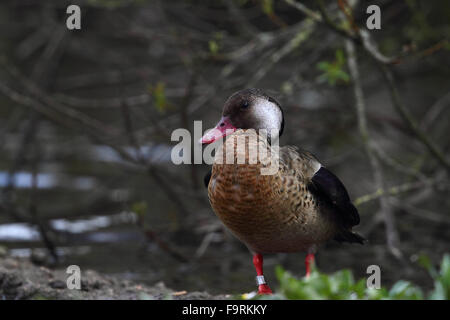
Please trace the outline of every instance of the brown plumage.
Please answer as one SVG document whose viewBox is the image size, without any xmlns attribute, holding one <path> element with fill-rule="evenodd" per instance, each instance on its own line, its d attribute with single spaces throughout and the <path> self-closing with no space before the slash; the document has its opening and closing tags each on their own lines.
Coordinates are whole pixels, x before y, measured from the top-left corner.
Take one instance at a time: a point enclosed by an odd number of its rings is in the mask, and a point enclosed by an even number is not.
<svg viewBox="0 0 450 320">
<path fill-rule="evenodd" d="M 221 128 L 231 129 L 235 131 L 227 136 L 226 141 L 217 151 L 208 185 L 208 195 L 213 210 L 227 228 L 255 254 L 255 265 L 259 276 L 262 276 L 262 254 L 268 253 L 305 251 L 313 255 L 317 246 L 330 239 L 362 243 L 363 238 L 351 231 L 351 227 L 359 223 L 358 213 L 351 203 L 344 186 L 333 174 L 323 167 L 311 153 L 289 146 L 278 148 L 273 142 L 278 140 L 278 132 L 282 132 L 284 123 L 282 110 L 278 102 L 256 89 L 247 89 L 234 94 L 225 103 L 223 117 L 216 128 L 222 133 L 212 137 L 204 136 L 204 141 L 212 142 L 226 134 Z M 270 290 L 263 280 L 259 280 L 259 293 L 270 293 Z M 259 134 L 258 129 L 275 130 L 269 137 Z M 272 174 L 261 174 L 271 168 L 275 168 Z"/>
<path fill-rule="evenodd" d="M 306 187 L 319 164 L 310 153 L 298 153 L 293 147 L 284 147 L 280 149 L 279 171 L 273 175 L 260 175 L 261 168 L 267 167 L 260 160 L 255 164 L 249 164 L 249 153 L 241 148 L 236 148 L 237 137 L 242 136 L 247 137 L 255 136 L 252 140 L 246 139 L 246 150 L 257 150 L 257 144 L 264 148 L 271 149 L 270 145 L 253 131 L 239 130 L 227 137 L 227 141 L 219 151 L 216 156 L 216 161 L 213 166 L 211 179 L 208 186 L 208 194 L 213 210 L 225 225 L 254 252 L 265 253 L 306 251 L 309 247 L 333 237 L 336 229 L 333 217 L 327 210 L 321 210 L 320 202 Z M 226 154 L 236 162 L 239 155 L 246 159 L 244 164 L 218 164 L 217 160 Z M 225 148 L 230 145 L 234 148 Z"/>
</svg>

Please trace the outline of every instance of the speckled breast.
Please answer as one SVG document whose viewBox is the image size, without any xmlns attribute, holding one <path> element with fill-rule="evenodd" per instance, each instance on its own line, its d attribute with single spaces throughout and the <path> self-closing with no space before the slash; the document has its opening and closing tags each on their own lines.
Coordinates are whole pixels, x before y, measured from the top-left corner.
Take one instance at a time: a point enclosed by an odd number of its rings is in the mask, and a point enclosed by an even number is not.
<svg viewBox="0 0 450 320">
<path fill-rule="evenodd" d="M 221 148 L 217 151 L 208 188 L 208 193 L 211 205 L 216 214 L 230 231 L 252 250 L 261 253 L 288 252 L 305 251 L 311 246 L 324 241 L 333 236 L 334 232 L 333 224 L 329 223 L 330 218 L 326 212 L 322 212 L 302 181 L 301 176 L 292 175 L 293 171 L 286 168 L 284 162 L 278 162 L 274 151 L 268 143 L 252 132 L 240 130 L 228 137 Z M 270 168 L 275 162 L 279 169 L 275 174 L 262 175 L 261 170 Z M 255 161 L 253 152 L 258 152 L 258 148 L 266 148 L 266 156 L 258 154 Z M 246 137 L 245 144 L 239 143 L 237 137 Z M 232 158 L 234 163 L 229 163 Z"/>
</svg>

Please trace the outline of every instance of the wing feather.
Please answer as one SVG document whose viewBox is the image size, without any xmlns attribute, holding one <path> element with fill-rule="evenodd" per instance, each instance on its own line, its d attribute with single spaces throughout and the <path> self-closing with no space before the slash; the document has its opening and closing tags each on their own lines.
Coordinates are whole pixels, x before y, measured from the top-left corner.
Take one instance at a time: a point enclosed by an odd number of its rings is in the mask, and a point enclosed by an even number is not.
<svg viewBox="0 0 450 320">
<path fill-rule="evenodd" d="M 309 186 L 312 191 L 320 196 L 321 198 L 326 200 L 334 206 L 338 210 L 339 217 L 346 227 L 351 227 L 359 224 L 360 218 L 357 210 L 352 203 L 345 187 L 338 177 L 326 168 L 322 167 L 311 177 L 311 182 Z"/>
</svg>

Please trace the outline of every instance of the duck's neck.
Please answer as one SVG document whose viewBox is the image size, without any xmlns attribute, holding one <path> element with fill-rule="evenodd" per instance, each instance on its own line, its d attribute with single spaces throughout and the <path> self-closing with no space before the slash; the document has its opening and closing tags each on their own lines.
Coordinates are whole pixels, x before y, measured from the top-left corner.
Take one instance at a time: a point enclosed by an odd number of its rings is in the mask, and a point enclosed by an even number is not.
<svg viewBox="0 0 450 320">
<path fill-rule="evenodd" d="M 253 130 L 237 130 L 236 132 L 228 136 L 225 142 L 217 151 L 214 163 L 218 165 L 233 165 L 238 170 L 242 170 L 242 168 L 247 167 L 249 171 L 254 171 L 258 175 L 263 174 L 262 171 L 277 171 L 279 162 L 278 151 L 278 145 L 274 145 L 272 140 L 272 146 L 268 141 L 266 136 L 260 135 Z"/>
</svg>

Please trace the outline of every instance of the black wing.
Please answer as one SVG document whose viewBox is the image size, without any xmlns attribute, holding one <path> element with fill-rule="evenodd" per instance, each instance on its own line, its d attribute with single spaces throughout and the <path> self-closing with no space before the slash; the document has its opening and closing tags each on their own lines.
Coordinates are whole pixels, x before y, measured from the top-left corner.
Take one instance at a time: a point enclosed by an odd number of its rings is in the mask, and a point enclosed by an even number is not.
<svg viewBox="0 0 450 320">
<path fill-rule="evenodd" d="M 322 166 L 314 175 L 309 186 L 311 191 L 316 194 L 321 198 L 330 203 L 338 211 L 339 217 L 345 227 L 351 227 L 359 224 L 360 218 L 357 210 L 352 203 L 345 187 L 341 181 L 331 172 Z"/>
</svg>

